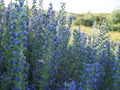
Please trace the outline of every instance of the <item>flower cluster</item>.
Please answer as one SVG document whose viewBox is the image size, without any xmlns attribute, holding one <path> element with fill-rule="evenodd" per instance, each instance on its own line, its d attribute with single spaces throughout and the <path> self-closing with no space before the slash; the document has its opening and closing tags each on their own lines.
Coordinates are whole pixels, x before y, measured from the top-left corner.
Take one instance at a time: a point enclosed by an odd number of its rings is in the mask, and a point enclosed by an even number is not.
<svg viewBox="0 0 120 90">
<path fill-rule="evenodd" d="M 108 22 L 103 22 L 99 31 L 99 35 L 90 36 L 80 31 L 80 25 L 78 30 L 71 30 L 72 22 L 72 17 L 67 17 L 65 9 L 65 3 L 61 3 L 61 8 L 59 12 L 54 12 L 51 2 L 47 11 L 43 9 L 43 0 L 39 0 L 37 7 L 37 1 L 33 0 L 33 4 L 32 8 L 28 8 L 27 0 L 17 0 L 13 3 L 11 2 L 6 8 L 4 5 L 4 1 L 0 0 L 0 90 L 120 90 L 120 44 L 116 45 L 112 42 L 109 41 L 109 35 L 108 31 L 109 27 Z M 69 44 L 71 37 L 73 40 L 71 44 Z M 118 46 L 118 51 L 117 49 Z"/>
</svg>

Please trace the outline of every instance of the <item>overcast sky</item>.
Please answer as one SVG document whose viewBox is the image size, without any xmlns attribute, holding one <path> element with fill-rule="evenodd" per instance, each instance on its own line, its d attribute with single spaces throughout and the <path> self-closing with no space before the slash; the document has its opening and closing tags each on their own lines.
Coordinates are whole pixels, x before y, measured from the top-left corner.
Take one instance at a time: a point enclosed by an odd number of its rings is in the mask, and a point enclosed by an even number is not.
<svg viewBox="0 0 120 90">
<path fill-rule="evenodd" d="M 49 3 L 53 3 L 53 7 L 55 11 L 56 10 L 58 11 L 60 8 L 60 2 L 66 2 L 66 11 L 76 13 L 85 13 L 89 11 L 93 12 L 94 13 L 109 13 L 113 11 L 115 9 L 120 8 L 120 0 L 43 0 L 44 2 L 44 9 L 47 9 L 49 5 Z M 9 0 L 4 0 L 6 5 L 11 1 Z M 31 6 L 32 0 L 27 0 L 29 1 L 29 5 Z"/>
</svg>

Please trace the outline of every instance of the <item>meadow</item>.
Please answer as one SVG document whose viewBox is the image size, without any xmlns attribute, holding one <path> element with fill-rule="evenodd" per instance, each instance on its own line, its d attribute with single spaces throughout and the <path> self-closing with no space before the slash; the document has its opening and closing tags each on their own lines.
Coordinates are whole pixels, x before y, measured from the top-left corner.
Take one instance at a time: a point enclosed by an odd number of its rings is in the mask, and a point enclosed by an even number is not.
<svg viewBox="0 0 120 90">
<path fill-rule="evenodd" d="M 106 20 L 102 22 L 99 29 L 97 29 L 98 33 L 92 31 L 96 34 L 90 35 L 92 29 L 88 27 L 88 28 L 81 26 L 75 30 L 72 29 L 76 27 L 72 27 L 73 20 L 72 16 L 66 16 L 65 3 L 61 3 L 60 11 L 57 14 L 53 9 L 52 3 L 50 3 L 47 12 L 43 7 L 43 0 L 39 0 L 39 6 L 36 6 L 36 2 L 37 1 L 33 0 L 33 4 L 32 8 L 28 8 L 28 0 L 17 0 L 13 3 L 12 1 L 6 8 L 3 1 L 0 2 L 0 90 L 120 90 L 120 43 L 118 43 L 119 39 L 116 43 L 110 41 L 111 39 L 109 33 L 112 35 L 112 32 L 109 31 L 109 24 Z M 83 32 L 86 29 L 88 31 L 87 33 Z"/>
</svg>

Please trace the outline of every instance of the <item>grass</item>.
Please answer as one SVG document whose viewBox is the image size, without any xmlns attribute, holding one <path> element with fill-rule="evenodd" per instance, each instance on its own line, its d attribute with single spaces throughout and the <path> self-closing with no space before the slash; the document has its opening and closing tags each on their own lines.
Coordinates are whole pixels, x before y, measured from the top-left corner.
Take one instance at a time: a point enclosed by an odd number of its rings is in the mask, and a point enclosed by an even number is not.
<svg viewBox="0 0 120 90">
<path fill-rule="evenodd" d="M 110 32 L 110 40 L 116 42 L 120 42 L 120 32 L 112 32 L 114 31 Z"/>
<path fill-rule="evenodd" d="M 109 35 L 110 33 L 110 41 L 113 41 L 117 43 L 120 42 L 120 32 L 118 32 L 110 31 Z M 82 26 L 82 24 L 80 29 L 82 33 L 83 32 L 84 32 L 89 35 L 93 35 L 94 34 L 94 30 L 90 27 Z M 78 26 L 73 26 L 72 30 L 73 29 L 78 29 Z"/>
</svg>

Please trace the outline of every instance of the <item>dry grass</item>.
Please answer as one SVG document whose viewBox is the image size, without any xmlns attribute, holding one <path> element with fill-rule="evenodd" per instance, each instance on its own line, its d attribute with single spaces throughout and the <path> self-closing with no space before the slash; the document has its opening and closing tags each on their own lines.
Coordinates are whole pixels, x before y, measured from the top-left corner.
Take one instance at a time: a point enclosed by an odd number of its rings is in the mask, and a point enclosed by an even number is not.
<svg viewBox="0 0 120 90">
<path fill-rule="evenodd" d="M 112 32 L 114 31 L 110 32 L 110 40 L 116 42 L 120 42 L 120 32 Z"/>
</svg>

